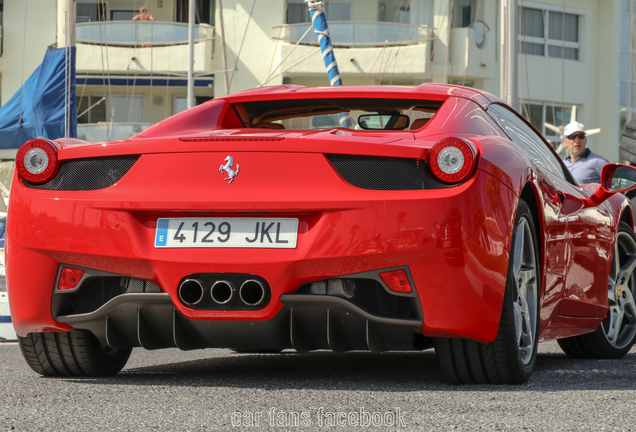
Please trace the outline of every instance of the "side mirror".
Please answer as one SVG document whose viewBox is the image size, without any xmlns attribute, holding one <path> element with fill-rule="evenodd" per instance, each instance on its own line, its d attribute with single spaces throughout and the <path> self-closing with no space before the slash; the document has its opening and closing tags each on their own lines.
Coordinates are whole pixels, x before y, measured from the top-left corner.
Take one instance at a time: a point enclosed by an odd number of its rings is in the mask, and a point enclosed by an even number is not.
<svg viewBox="0 0 636 432">
<path fill-rule="evenodd" d="M 597 206 L 609 198 L 613 193 L 624 192 L 636 188 L 636 168 L 628 165 L 614 163 L 605 165 L 601 173 L 600 186 L 595 193 L 584 202 L 585 207 Z"/>
<path fill-rule="evenodd" d="M 358 123 L 363 130 L 401 130 L 406 129 L 409 125 L 410 119 L 407 115 L 397 114 L 366 114 L 358 117 Z"/>
</svg>

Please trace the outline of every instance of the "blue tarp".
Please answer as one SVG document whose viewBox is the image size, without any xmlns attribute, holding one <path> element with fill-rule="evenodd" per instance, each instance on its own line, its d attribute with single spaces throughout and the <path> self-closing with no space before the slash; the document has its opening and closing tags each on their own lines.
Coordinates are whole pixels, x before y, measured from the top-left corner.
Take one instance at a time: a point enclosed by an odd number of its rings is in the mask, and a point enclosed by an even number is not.
<svg viewBox="0 0 636 432">
<path fill-rule="evenodd" d="M 68 137 L 77 137 L 77 115 L 75 81 L 75 48 L 66 48 L 48 49 L 42 63 L 24 83 L 20 89 L 0 108 L 0 149 L 18 148 L 25 142 L 33 138 L 42 137 L 50 139 L 56 139 L 65 136 L 65 109 L 69 106 L 67 114 L 68 118 Z M 67 86 L 70 79 L 71 86 Z"/>
</svg>

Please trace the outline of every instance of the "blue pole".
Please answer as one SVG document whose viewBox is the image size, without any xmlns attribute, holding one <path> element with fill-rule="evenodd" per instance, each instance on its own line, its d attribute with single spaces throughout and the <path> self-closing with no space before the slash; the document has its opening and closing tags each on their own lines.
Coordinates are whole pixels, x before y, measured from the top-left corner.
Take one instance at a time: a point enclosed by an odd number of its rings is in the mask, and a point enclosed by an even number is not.
<svg viewBox="0 0 636 432">
<path fill-rule="evenodd" d="M 325 13 L 324 12 L 324 4 L 323 0 L 304 0 L 308 5 L 313 25 L 321 50 L 324 63 L 326 67 L 330 85 L 335 86 L 343 85 L 339 72 L 338 65 L 334 54 Z M 348 113 L 341 113 L 339 116 L 340 125 L 344 127 L 353 127 L 355 122 Z"/>
</svg>

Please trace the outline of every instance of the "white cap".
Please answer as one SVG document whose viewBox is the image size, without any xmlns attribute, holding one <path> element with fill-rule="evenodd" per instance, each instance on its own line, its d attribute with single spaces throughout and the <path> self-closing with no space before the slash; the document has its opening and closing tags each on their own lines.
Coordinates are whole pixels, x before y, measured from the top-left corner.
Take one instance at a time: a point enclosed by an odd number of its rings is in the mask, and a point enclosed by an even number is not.
<svg viewBox="0 0 636 432">
<path fill-rule="evenodd" d="M 566 137 L 573 134 L 577 132 L 581 132 L 585 133 L 585 126 L 581 123 L 575 121 L 570 123 L 565 126 L 563 134 L 565 138 Z"/>
</svg>

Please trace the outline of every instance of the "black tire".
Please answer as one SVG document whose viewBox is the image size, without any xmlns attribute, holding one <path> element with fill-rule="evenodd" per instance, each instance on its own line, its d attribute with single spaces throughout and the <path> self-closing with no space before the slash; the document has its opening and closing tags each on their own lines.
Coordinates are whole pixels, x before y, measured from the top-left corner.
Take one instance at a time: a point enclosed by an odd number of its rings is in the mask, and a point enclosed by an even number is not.
<svg viewBox="0 0 636 432">
<path fill-rule="evenodd" d="M 435 338 L 436 357 L 445 380 L 455 384 L 521 384 L 529 379 L 535 368 L 537 352 L 539 321 L 539 297 L 540 289 L 538 244 L 531 212 L 525 201 L 519 200 L 513 233 L 506 285 L 500 322 L 496 338 L 492 343 L 486 344 L 467 339 L 451 338 Z"/>
<path fill-rule="evenodd" d="M 636 259 L 636 236 L 628 224 L 621 222 L 617 235 L 612 262 L 612 266 L 608 283 L 608 299 L 610 308 L 605 319 L 595 332 L 558 340 L 560 347 L 568 356 L 577 358 L 612 359 L 622 358 L 629 352 L 636 340 L 636 273 L 630 264 Z"/>
<path fill-rule="evenodd" d="M 230 350 L 240 354 L 276 354 L 281 352 L 283 350 L 279 349 L 243 349 L 235 348 Z"/>
<path fill-rule="evenodd" d="M 97 339 L 91 332 L 84 330 L 75 330 L 68 332 L 44 333 L 31 333 L 24 337 L 17 337 L 24 358 L 29 366 L 37 373 L 44 376 L 95 377 L 116 375 L 125 365 L 133 348 L 115 350 L 110 348 L 103 348 Z"/>
</svg>

